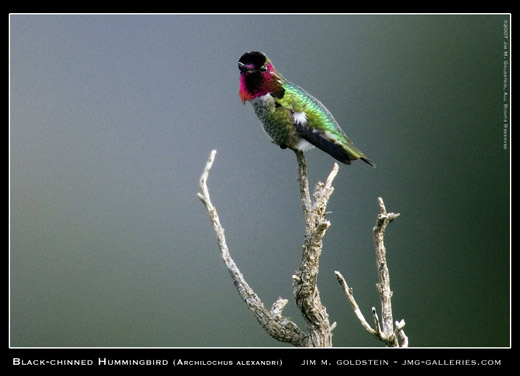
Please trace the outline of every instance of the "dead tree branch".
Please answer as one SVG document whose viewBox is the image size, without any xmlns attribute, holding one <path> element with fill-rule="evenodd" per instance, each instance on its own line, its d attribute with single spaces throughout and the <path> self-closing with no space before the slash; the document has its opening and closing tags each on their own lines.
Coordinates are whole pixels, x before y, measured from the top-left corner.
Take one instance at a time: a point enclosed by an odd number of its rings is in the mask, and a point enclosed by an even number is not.
<svg viewBox="0 0 520 376">
<path fill-rule="evenodd" d="M 299 268 L 293 276 L 293 295 L 305 321 L 307 333 L 303 331 L 290 319 L 283 316 L 282 311 L 288 301 L 280 298 L 273 304 L 271 310 L 267 310 L 259 297 L 248 284 L 232 258 L 226 243 L 224 232 L 215 207 L 211 203 L 207 182 L 208 176 L 214 162 L 216 151 L 212 150 L 200 180 L 200 192 L 198 196 L 206 208 L 216 234 L 222 258 L 233 280 L 239 294 L 267 333 L 277 340 L 301 347 L 332 347 L 332 331 L 337 323 L 330 324 L 326 308 L 322 304 L 317 284 L 319 269 L 319 261 L 322 250 L 323 238 L 331 223 L 325 219 L 327 205 L 333 190 L 332 184 L 340 167 L 335 163 L 325 183 L 318 182 L 311 199 L 308 182 L 306 161 L 302 152 L 296 151 L 298 166 L 298 178 L 305 225 L 305 239 L 302 248 L 302 256 Z M 354 298 L 352 291 L 341 274 L 336 271 L 336 276 L 347 296 L 358 319 L 369 334 L 391 347 L 399 346 L 406 347 L 409 342 L 403 330 L 405 320 L 393 324 L 391 302 L 390 278 L 386 260 L 386 250 L 384 244 L 384 235 L 387 225 L 400 214 L 387 213 L 383 201 L 379 198 L 380 213 L 374 228 L 374 238 L 378 271 L 378 289 L 381 297 L 382 323 L 381 327 L 375 308 L 372 309 L 375 323 L 375 330 L 368 324 Z"/>
<path fill-rule="evenodd" d="M 323 236 L 330 225 L 329 221 L 325 220 L 326 207 L 333 190 L 332 183 L 338 171 L 338 167 L 336 163 L 325 183 L 317 183 L 312 200 L 309 192 L 306 163 L 303 153 L 297 151 L 298 172 L 302 205 L 305 222 L 305 239 L 300 267 L 293 277 L 293 294 L 305 320 L 308 332 L 304 332 L 291 320 L 282 315 L 282 310 L 287 303 L 285 299 L 279 298 L 268 311 L 258 296 L 247 283 L 230 255 L 224 234 L 216 209 L 211 202 L 207 182 L 208 176 L 213 164 L 216 152 L 214 149 L 211 153 L 200 180 L 200 187 L 201 191 L 198 195 L 209 214 L 218 242 L 222 257 L 239 293 L 264 329 L 275 339 L 301 347 L 323 347 L 332 346 L 332 332 L 336 323 L 330 324 L 326 310 L 322 304 L 317 286 L 317 278 L 319 270 L 319 258 L 321 253 Z"/>
<path fill-rule="evenodd" d="M 293 277 L 293 292 L 297 304 L 306 322 L 308 333 L 308 342 L 303 346 L 310 347 L 332 347 L 332 333 L 335 323 L 331 325 L 325 308 L 321 302 L 319 291 L 317 287 L 317 279 L 319 271 L 319 260 L 322 250 L 322 240 L 331 223 L 325 219 L 326 209 L 329 199 L 334 189 L 332 183 L 337 174 L 339 167 L 335 164 L 325 183 L 318 182 L 315 189 L 312 200 L 309 192 L 306 163 L 305 157 L 302 152 L 296 151 L 298 165 L 301 199 L 305 223 L 305 240 L 302 249 L 302 257 L 300 267 Z"/>
<path fill-rule="evenodd" d="M 386 249 L 384 245 L 384 236 L 387 225 L 400 215 L 387 212 L 382 198 L 378 198 L 380 213 L 378 216 L 375 227 L 373 228 L 375 249 L 378 274 L 378 282 L 376 285 L 380 294 L 382 318 L 382 329 L 375 307 L 371 308 L 375 324 L 375 329 L 372 328 L 365 319 L 354 298 L 352 289 L 347 284 L 340 272 L 335 272 L 337 278 L 344 290 L 348 300 L 351 304 L 358 319 L 369 334 L 383 342 L 390 347 L 408 347 L 408 339 L 403 330 L 405 324 L 404 320 L 396 321 L 394 327 L 391 302 L 392 292 L 390 286 L 390 277 L 386 259 Z M 398 342 L 400 337 L 401 343 Z"/>
<path fill-rule="evenodd" d="M 220 223 L 216 208 L 212 205 L 207 184 L 207 179 L 215 158 L 216 150 L 213 150 L 207 162 L 200 180 L 200 187 L 201 191 L 198 196 L 208 211 L 216 235 L 223 260 L 226 265 L 240 296 L 248 306 L 264 329 L 267 333 L 277 340 L 290 343 L 295 346 L 303 346 L 307 341 L 307 337 L 292 320 L 282 316 L 282 311 L 288 300 L 280 298 L 274 303 L 270 311 L 267 310 L 258 296 L 247 283 L 239 269 L 231 257 L 226 241 L 224 233 L 224 229 Z"/>
</svg>

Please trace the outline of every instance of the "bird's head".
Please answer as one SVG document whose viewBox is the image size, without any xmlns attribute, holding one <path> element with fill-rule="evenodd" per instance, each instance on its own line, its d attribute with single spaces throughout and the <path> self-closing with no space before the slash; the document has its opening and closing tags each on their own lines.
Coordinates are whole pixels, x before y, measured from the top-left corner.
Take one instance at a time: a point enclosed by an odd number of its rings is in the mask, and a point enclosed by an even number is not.
<svg viewBox="0 0 520 376">
<path fill-rule="evenodd" d="M 263 95 L 270 94 L 275 97 L 282 98 L 285 91 L 282 85 L 282 77 L 276 71 L 270 60 L 265 54 L 259 51 L 251 51 L 243 54 L 239 60 L 238 65 L 240 73 L 240 88 L 239 95 L 244 103 L 247 101 Z"/>
</svg>

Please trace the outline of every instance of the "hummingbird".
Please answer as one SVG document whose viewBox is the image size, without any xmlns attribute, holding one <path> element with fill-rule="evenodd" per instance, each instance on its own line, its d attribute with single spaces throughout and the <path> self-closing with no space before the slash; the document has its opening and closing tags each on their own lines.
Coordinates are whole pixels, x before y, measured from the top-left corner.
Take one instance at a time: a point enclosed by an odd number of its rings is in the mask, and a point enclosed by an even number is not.
<svg viewBox="0 0 520 376">
<path fill-rule="evenodd" d="M 300 87 L 285 79 L 274 67 L 271 61 L 262 51 L 251 51 L 243 54 L 239 59 L 238 66 L 240 73 L 240 84 L 239 95 L 243 103 L 249 101 L 252 105 L 257 116 L 263 125 L 264 130 L 274 143 L 284 149 L 288 148 L 297 151 L 306 151 L 315 147 L 324 151 L 340 162 L 350 165 L 353 160 L 360 159 L 375 168 L 374 163 L 365 157 L 364 153 L 354 146 L 352 142 L 346 135 L 332 115 L 322 103 Z"/>
</svg>

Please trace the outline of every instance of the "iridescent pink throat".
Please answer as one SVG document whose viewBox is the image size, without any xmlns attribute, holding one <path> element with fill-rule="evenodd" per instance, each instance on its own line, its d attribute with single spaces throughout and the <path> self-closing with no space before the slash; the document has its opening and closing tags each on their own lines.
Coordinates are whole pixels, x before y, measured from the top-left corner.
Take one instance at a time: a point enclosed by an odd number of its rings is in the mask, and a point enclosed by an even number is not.
<svg viewBox="0 0 520 376">
<path fill-rule="evenodd" d="M 280 77 L 276 73 L 274 67 L 270 63 L 266 63 L 267 71 L 263 72 L 255 72 L 255 74 L 260 74 L 262 78 L 261 81 L 261 85 L 256 88 L 253 92 L 249 91 L 246 86 L 246 77 L 254 73 L 246 72 L 240 74 L 240 84 L 239 95 L 243 103 L 258 97 L 271 93 L 280 89 L 281 85 L 279 81 Z"/>
</svg>

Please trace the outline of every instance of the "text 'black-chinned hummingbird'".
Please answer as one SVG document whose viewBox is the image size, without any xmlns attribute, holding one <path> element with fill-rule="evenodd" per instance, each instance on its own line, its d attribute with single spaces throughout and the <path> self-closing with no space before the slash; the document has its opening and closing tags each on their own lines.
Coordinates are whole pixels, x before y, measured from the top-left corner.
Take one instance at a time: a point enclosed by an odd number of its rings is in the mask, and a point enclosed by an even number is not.
<svg viewBox="0 0 520 376">
<path fill-rule="evenodd" d="M 244 53 L 239 60 L 238 65 L 240 72 L 240 89 L 239 94 L 243 103 L 250 101 L 266 132 L 273 142 L 283 148 L 304 151 L 308 150 L 314 146 L 324 151 L 340 162 L 351 165 L 351 161 L 359 159 L 375 167 L 375 164 L 366 158 L 363 152 L 356 148 L 340 127 L 332 115 L 323 104 L 300 87 L 286 80 L 281 74 L 277 72 L 269 59 L 264 53 L 257 51 Z"/>
</svg>

